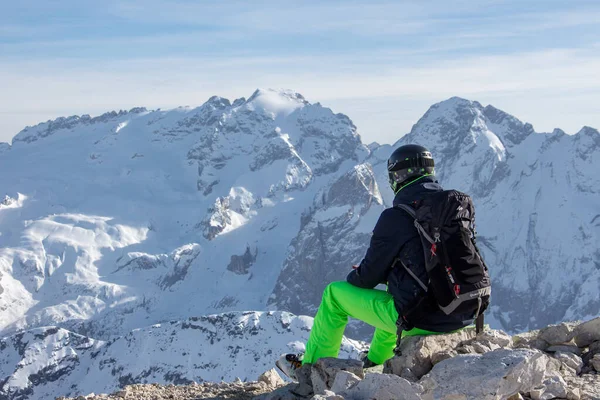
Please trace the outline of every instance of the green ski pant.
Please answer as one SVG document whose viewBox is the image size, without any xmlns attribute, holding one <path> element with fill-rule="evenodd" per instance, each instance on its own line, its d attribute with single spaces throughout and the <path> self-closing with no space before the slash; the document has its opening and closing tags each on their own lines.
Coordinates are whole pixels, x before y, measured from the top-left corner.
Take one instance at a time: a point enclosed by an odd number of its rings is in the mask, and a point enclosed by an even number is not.
<svg viewBox="0 0 600 400">
<path fill-rule="evenodd" d="M 344 331 L 348 321 L 348 316 L 358 319 L 376 328 L 371 344 L 368 355 L 369 360 L 376 364 L 382 364 L 387 360 L 393 357 L 393 351 L 396 345 L 397 331 L 396 323 L 398 316 L 392 296 L 387 291 L 372 289 L 365 289 L 354 286 L 344 281 L 330 283 L 325 289 L 320 306 L 315 317 L 312 329 L 306 347 L 303 363 L 313 363 L 321 358 L 338 356 Z M 402 337 L 434 334 L 438 333 L 415 328 L 402 333 Z"/>
</svg>

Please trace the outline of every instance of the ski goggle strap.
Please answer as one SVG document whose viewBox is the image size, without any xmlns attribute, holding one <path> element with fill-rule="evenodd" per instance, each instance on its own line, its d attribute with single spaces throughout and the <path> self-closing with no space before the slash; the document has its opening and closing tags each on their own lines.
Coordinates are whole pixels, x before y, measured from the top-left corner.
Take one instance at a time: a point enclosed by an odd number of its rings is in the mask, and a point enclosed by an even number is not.
<svg viewBox="0 0 600 400">
<path fill-rule="evenodd" d="M 392 164 L 388 164 L 388 171 L 394 171 L 403 169 L 425 167 L 434 167 L 434 160 L 431 158 L 422 158 L 408 158 L 404 160 L 398 161 Z"/>
</svg>

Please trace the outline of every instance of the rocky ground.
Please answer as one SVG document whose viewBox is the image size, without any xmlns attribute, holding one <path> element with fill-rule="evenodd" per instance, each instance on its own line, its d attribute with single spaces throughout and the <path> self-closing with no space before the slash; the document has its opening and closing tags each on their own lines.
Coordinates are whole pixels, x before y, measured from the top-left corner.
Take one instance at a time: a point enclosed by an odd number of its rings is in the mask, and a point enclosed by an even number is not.
<svg viewBox="0 0 600 400">
<path fill-rule="evenodd" d="M 183 386 L 133 385 L 111 395 L 91 395 L 62 400 L 89 400 L 112 399 L 139 400 L 186 399 L 241 399 L 282 400 L 310 399 L 315 400 L 370 399 L 385 400 L 408 399 L 444 399 L 448 400 L 477 399 L 543 400 L 552 399 L 582 400 L 593 399 L 600 400 L 600 318 L 582 323 L 564 323 L 512 337 L 501 331 L 488 330 L 477 336 L 472 328 L 446 335 L 406 338 L 402 345 L 402 355 L 387 361 L 385 365 L 364 370 L 359 360 L 323 359 L 311 366 L 304 366 L 300 372 L 300 383 L 286 385 L 275 370 L 266 371 L 257 382 L 206 383 Z"/>
<path fill-rule="evenodd" d="M 280 387 L 284 387 L 285 383 L 274 369 L 263 373 L 256 382 L 243 382 L 239 381 L 231 383 L 222 382 L 220 383 L 204 383 L 178 386 L 174 385 L 144 384 L 127 385 L 122 390 L 112 394 L 92 394 L 69 399 L 62 397 L 56 400 L 169 400 L 173 399 L 182 400 L 215 399 L 231 399 L 250 400 L 264 394 L 270 393 Z"/>
</svg>

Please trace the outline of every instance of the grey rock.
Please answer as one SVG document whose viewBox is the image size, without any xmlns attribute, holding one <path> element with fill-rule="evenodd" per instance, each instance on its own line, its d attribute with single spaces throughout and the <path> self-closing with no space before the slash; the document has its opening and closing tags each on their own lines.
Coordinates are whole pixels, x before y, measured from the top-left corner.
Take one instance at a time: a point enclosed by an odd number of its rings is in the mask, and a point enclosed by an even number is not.
<svg viewBox="0 0 600 400">
<path fill-rule="evenodd" d="M 600 376 L 596 374 L 583 374 L 579 376 L 565 376 L 565 379 L 573 395 L 578 391 L 581 399 L 590 400 L 596 400 L 600 399 Z"/>
<path fill-rule="evenodd" d="M 349 389 L 356 384 L 361 381 L 361 378 L 351 372 L 347 371 L 341 371 L 337 373 L 331 386 L 331 391 L 337 393 L 345 391 Z"/>
<path fill-rule="evenodd" d="M 343 399 L 345 398 L 340 395 L 336 395 L 333 391 L 326 390 L 324 394 L 316 395 L 311 398 L 311 400 L 345 400 Z"/>
<path fill-rule="evenodd" d="M 513 342 L 513 347 L 518 348 L 531 348 L 539 350 L 544 351 L 549 347 L 549 343 L 542 339 L 538 338 L 539 331 L 532 331 L 513 336 L 512 340 Z"/>
<path fill-rule="evenodd" d="M 361 379 L 364 378 L 363 367 L 361 360 L 329 358 L 322 358 L 312 365 L 310 379 L 311 377 L 312 386 L 315 394 L 323 394 L 325 390 L 330 390 L 335 380 L 337 374 L 342 371 L 347 371 L 352 373 Z"/>
<path fill-rule="evenodd" d="M 384 372 L 404 377 L 407 379 L 411 378 L 408 371 L 418 379 L 419 379 L 433 368 L 433 361 L 438 359 L 437 354 L 447 352 L 455 349 L 463 343 L 475 338 L 475 330 L 471 328 L 466 328 L 458 332 L 447 334 L 416 337 L 407 337 L 401 340 L 401 349 L 402 355 L 386 361 L 384 365 Z"/>
<path fill-rule="evenodd" d="M 228 197 L 218 197 L 215 201 L 214 205 L 208 209 L 207 215 L 204 219 L 198 226 L 203 228 L 203 235 L 207 240 L 212 240 L 219 234 L 229 225 L 231 224 L 231 216 L 229 211 L 230 205 Z"/>
<path fill-rule="evenodd" d="M 583 323 L 577 326 L 573 332 L 574 336 L 575 343 L 580 347 L 586 347 L 597 341 L 600 341 L 600 317 L 599 317 Z"/>
<path fill-rule="evenodd" d="M 379 374 L 383 373 L 384 365 L 377 365 L 372 367 L 364 369 L 363 370 L 363 371 L 365 375 L 371 373 L 379 373 Z"/>
<path fill-rule="evenodd" d="M 552 345 L 554 346 L 549 346 L 545 351 L 550 353 L 559 352 L 567 353 L 571 353 L 575 354 L 579 356 L 583 353 L 582 352 L 577 346 L 573 345 Z"/>
<path fill-rule="evenodd" d="M 289 400 L 308 399 L 313 394 L 308 394 L 303 396 L 298 394 L 293 391 L 298 386 L 295 384 L 290 384 L 279 388 L 269 393 L 256 397 L 255 396 L 255 400 Z"/>
<path fill-rule="evenodd" d="M 361 400 L 364 399 L 390 400 L 407 399 L 421 399 L 421 395 L 423 391 L 422 385 L 418 384 L 412 383 L 396 375 L 382 374 L 369 374 L 363 380 L 346 392 L 341 393 L 345 399 Z"/>
<path fill-rule="evenodd" d="M 232 255 L 229 263 L 226 269 L 240 275 L 248 274 L 250 268 L 256 260 L 258 250 L 255 251 L 253 255 L 249 247 L 247 246 L 245 251 L 243 255 Z"/>
<path fill-rule="evenodd" d="M 454 350 L 450 350 L 448 351 L 444 351 L 437 353 L 434 354 L 431 358 L 432 364 L 434 365 L 446 359 L 454 357 L 459 354 Z"/>
<path fill-rule="evenodd" d="M 565 396 L 567 385 L 560 375 L 561 363 L 538 351 L 527 349 L 500 349 L 481 355 L 461 355 L 443 361 L 435 365 L 430 373 L 425 376 L 420 382 L 424 389 L 423 398 L 448 399 L 479 399 L 486 400 L 507 398 L 518 393 L 530 393 L 533 389 L 537 390 L 540 398 L 552 398 L 550 396 Z"/>
<path fill-rule="evenodd" d="M 548 400 L 558 398 L 566 398 L 567 396 L 568 388 L 565 381 L 559 376 L 555 376 L 547 379 L 540 385 L 532 389 L 529 393 L 530 397 L 534 400 Z"/>
<path fill-rule="evenodd" d="M 591 360 L 590 363 L 596 371 L 600 373 L 600 354 L 595 354 Z"/>
<path fill-rule="evenodd" d="M 513 341 L 511 336 L 500 330 L 496 330 L 488 329 L 483 332 L 477 335 L 472 341 L 478 343 L 480 343 L 486 346 L 491 347 L 497 346 L 498 348 L 502 348 L 511 347 Z"/>
<path fill-rule="evenodd" d="M 308 364 L 304 364 L 301 368 L 296 371 L 296 376 L 299 382 L 291 388 L 291 392 L 296 395 L 303 397 L 309 397 L 314 394 L 313 385 L 311 377 L 311 373 L 312 365 Z"/>
<path fill-rule="evenodd" d="M 259 376 L 258 381 L 260 382 L 264 382 L 267 386 L 271 388 L 275 388 L 284 384 L 283 380 L 275 369 L 270 369 Z"/>
<path fill-rule="evenodd" d="M 579 388 L 573 388 L 569 387 L 567 390 L 567 397 L 566 395 L 567 400 L 580 400 L 581 398 L 581 392 Z"/>
<path fill-rule="evenodd" d="M 572 328 L 565 323 L 560 323 L 562 324 L 548 326 L 540 330 L 538 337 L 543 340 L 547 342 L 551 345 L 555 345 L 565 343 L 570 341 L 572 336 L 571 337 Z"/>
<path fill-rule="evenodd" d="M 560 361 L 565 365 L 575 371 L 575 374 L 579 374 L 583 366 L 583 360 L 578 355 L 568 352 L 559 352 L 554 353 L 554 358 Z"/>
<path fill-rule="evenodd" d="M 600 341 L 596 341 L 589 345 L 589 351 L 593 354 L 600 354 Z"/>
<path fill-rule="evenodd" d="M 373 210 L 376 214 L 384 209 L 382 200 L 374 173 L 370 165 L 365 163 L 352 168 L 349 172 L 334 180 L 329 187 L 316 194 L 310 208 L 303 213 L 299 232 L 292 242 L 286 259 L 271 296 L 268 301 L 268 305 L 289 311 L 299 315 L 314 315 L 328 283 L 342 279 L 349 273 L 351 266 L 363 257 L 371 236 L 370 232 L 356 230 L 368 210 Z M 302 282 L 302 291 L 289 290 Z M 366 336 L 368 329 L 361 332 Z"/>
</svg>

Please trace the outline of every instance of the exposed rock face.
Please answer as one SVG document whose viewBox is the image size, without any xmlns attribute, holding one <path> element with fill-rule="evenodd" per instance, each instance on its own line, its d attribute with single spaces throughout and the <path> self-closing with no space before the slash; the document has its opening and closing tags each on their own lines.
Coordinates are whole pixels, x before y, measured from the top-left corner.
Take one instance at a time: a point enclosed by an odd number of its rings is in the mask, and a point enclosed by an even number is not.
<svg viewBox="0 0 600 400">
<path fill-rule="evenodd" d="M 16 203 L 16 199 L 13 198 L 7 195 L 5 195 L 3 200 L 0 202 L 0 206 L 4 206 L 6 207 L 11 206 Z"/>
<path fill-rule="evenodd" d="M 248 274 L 250 268 L 255 261 L 257 256 L 256 251 L 253 255 L 248 246 L 245 252 L 242 256 L 236 255 L 232 255 L 231 260 L 227 268 L 228 270 L 240 275 Z"/>
<path fill-rule="evenodd" d="M 311 207 L 302 217 L 300 231 L 292 243 L 282 270 L 268 304 L 300 314 L 314 314 L 322 296 L 325 286 L 332 281 L 343 279 L 350 270 L 352 265 L 364 255 L 364 249 L 370 238 L 370 234 L 380 213 L 383 209 L 381 195 L 370 164 L 360 164 L 342 176 L 316 195 Z M 301 294 L 296 288 L 302 286 Z"/>
</svg>

